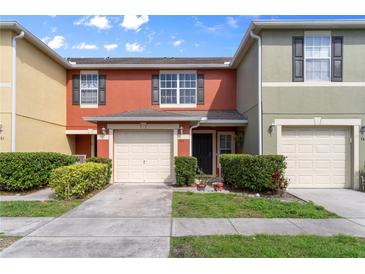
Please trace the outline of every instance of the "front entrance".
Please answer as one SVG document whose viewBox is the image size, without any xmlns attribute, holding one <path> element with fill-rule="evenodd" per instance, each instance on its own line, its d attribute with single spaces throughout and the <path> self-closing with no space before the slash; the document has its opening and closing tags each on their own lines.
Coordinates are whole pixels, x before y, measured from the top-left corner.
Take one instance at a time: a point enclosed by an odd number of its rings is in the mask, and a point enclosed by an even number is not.
<svg viewBox="0 0 365 274">
<path fill-rule="evenodd" d="M 197 158 L 199 167 L 205 174 L 209 174 L 209 175 L 213 174 L 213 140 L 213 135 L 210 133 L 197 133 L 193 134 L 193 156 Z"/>
</svg>

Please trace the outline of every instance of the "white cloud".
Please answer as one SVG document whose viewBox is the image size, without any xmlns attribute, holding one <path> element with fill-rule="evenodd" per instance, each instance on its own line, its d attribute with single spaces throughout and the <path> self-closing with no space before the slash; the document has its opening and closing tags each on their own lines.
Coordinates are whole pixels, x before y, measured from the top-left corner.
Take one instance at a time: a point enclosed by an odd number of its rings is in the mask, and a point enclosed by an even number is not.
<svg viewBox="0 0 365 274">
<path fill-rule="evenodd" d="M 183 45 L 181 44 L 185 41 L 181 39 L 177 39 L 179 40 L 176 40 L 172 42 L 173 46 L 177 47 L 181 45 Z"/>
<path fill-rule="evenodd" d="M 134 30 L 138 32 L 141 28 L 143 24 L 145 24 L 149 21 L 149 17 L 146 15 L 139 16 L 133 15 L 125 15 L 121 24 L 120 25 L 126 30 Z"/>
<path fill-rule="evenodd" d="M 144 49 L 139 43 L 135 42 L 133 43 L 126 43 L 125 46 L 126 51 L 131 52 L 142 52 Z"/>
<path fill-rule="evenodd" d="M 223 25 L 219 24 L 217 24 L 212 26 L 208 26 L 206 25 L 196 17 L 193 17 L 193 18 L 195 21 L 195 26 L 202 29 L 207 32 L 216 32 L 223 29 Z"/>
<path fill-rule="evenodd" d="M 47 44 L 50 48 L 55 49 L 62 48 L 66 46 L 66 41 L 64 37 L 59 35 L 57 35 L 52 39 L 48 37 L 42 38 L 42 41 Z"/>
<path fill-rule="evenodd" d="M 107 51 L 111 51 L 116 49 L 118 46 L 117 44 L 113 43 L 111 44 L 105 44 L 104 47 Z"/>
<path fill-rule="evenodd" d="M 88 50 L 94 50 L 99 48 L 94 44 L 88 44 L 84 42 L 81 42 L 81 43 L 72 47 L 73 49 Z"/>
<path fill-rule="evenodd" d="M 226 18 L 227 25 L 231 27 L 232 28 L 237 28 L 239 27 L 238 22 L 238 20 L 233 17 L 230 16 Z"/>
<path fill-rule="evenodd" d="M 107 17 L 105 16 L 101 16 L 97 15 L 92 17 L 88 16 L 83 17 L 78 20 L 74 22 L 74 25 L 83 25 L 91 27 L 95 27 L 102 30 L 109 29 L 112 27 Z"/>
<path fill-rule="evenodd" d="M 194 43 L 194 47 L 199 47 L 201 45 L 198 43 Z"/>
</svg>

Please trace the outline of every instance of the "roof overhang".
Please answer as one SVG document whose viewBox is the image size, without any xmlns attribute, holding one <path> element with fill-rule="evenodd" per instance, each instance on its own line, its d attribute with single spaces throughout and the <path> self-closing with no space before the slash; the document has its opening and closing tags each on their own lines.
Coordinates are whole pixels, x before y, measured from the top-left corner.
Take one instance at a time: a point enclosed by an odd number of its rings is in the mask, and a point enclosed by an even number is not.
<svg viewBox="0 0 365 274">
<path fill-rule="evenodd" d="M 323 29 L 329 30 L 334 29 L 365 29 L 365 20 L 265 20 L 258 21 L 252 21 L 247 30 L 241 42 L 232 59 L 231 63 L 230 68 L 237 68 L 247 51 L 250 47 L 254 41 L 250 34 L 251 31 L 258 34 L 264 29 L 303 29 L 314 29 L 318 30 Z"/>
<path fill-rule="evenodd" d="M 200 117 L 178 117 L 180 116 L 173 117 L 175 116 L 163 117 L 144 116 L 136 117 L 126 117 L 100 116 L 96 116 L 94 117 L 86 117 L 82 118 L 86 121 L 91 122 L 145 122 L 151 121 L 156 122 L 166 122 L 187 121 L 198 121 L 202 118 Z"/>
</svg>

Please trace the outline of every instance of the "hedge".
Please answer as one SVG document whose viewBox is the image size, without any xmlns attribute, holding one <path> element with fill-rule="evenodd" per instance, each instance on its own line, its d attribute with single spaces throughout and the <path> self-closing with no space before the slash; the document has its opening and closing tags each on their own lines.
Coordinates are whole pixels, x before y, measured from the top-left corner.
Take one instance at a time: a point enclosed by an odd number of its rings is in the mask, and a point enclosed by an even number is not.
<svg viewBox="0 0 365 274">
<path fill-rule="evenodd" d="M 59 167 L 73 164 L 77 161 L 77 157 L 58 153 L 46 152 L 13 152 L 8 153 L 0 153 L 0 190 L 5 191 L 25 191 L 40 188 L 48 184 L 52 170 Z"/>
<path fill-rule="evenodd" d="M 175 167 L 176 181 L 176 185 L 179 186 L 190 185 L 194 183 L 197 170 L 198 163 L 196 158 L 194 157 L 179 156 L 175 157 Z"/>
<path fill-rule="evenodd" d="M 247 190 L 256 192 L 273 191 L 282 191 L 278 188 L 286 188 L 287 182 L 283 176 L 278 176 L 284 174 L 286 168 L 285 157 L 281 155 L 260 155 L 238 154 L 226 154 L 220 156 L 220 162 L 224 181 L 227 186 L 234 189 L 243 190 Z M 278 180 L 283 181 L 278 183 Z"/>
<path fill-rule="evenodd" d="M 108 165 L 108 176 L 109 180 L 111 179 L 112 171 L 112 160 L 108 158 L 95 157 L 91 157 L 86 160 L 86 162 L 92 162 L 106 164 Z"/>
<path fill-rule="evenodd" d="M 68 200 L 76 198 L 83 198 L 89 193 L 93 191 L 98 190 L 102 188 L 109 183 L 108 174 L 108 165 L 104 164 L 88 162 L 88 163 L 77 164 L 69 166 L 61 167 L 54 170 L 51 175 L 50 181 L 50 185 L 54 190 L 57 197 Z"/>
</svg>

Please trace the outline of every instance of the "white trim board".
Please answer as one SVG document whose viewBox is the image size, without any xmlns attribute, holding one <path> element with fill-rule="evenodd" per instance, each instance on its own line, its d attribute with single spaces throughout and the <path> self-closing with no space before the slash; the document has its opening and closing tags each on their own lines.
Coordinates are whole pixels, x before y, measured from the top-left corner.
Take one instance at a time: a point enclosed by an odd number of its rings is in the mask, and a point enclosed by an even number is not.
<svg viewBox="0 0 365 274">
<path fill-rule="evenodd" d="M 109 129 L 115 129 L 113 130 L 120 129 L 169 129 L 174 130 L 174 129 L 178 130 L 179 128 L 179 124 L 153 124 L 143 123 L 139 123 L 137 124 L 108 124 L 107 127 Z"/>
<path fill-rule="evenodd" d="M 360 152 L 360 145 L 359 147 L 360 140 L 360 136 L 359 132 L 361 123 L 361 119 L 321 119 L 321 117 L 315 117 L 312 119 L 275 119 L 273 125 L 276 126 L 276 138 L 277 136 L 276 147 L 277 151 L 280 151 L 279 146 L 282 133 L 282 126 L 347 126 L 351 128 L 351 133 L 353 141 L 352 146 L 352 157 L 351 161 L 352 169 L 352 189 L 359 189 L 359 180 L 360 166 L 359 162 Z"/>
<path fill-rule="evenodd" d="M 97 130 L 92 129 L 89 129 L 85 130 L 67 130 L 65 131 L 66 135 L 88 135 L 90 134 L 95 135 L 97 134 Z"/>
<path fill-rule="evenodd" d="M 322 82 L 264 82 L 262 83 L 262 87 L 363 87 L 365 86 L 365 82 L 331 82 L 326 81 Z"/>
</svg>

